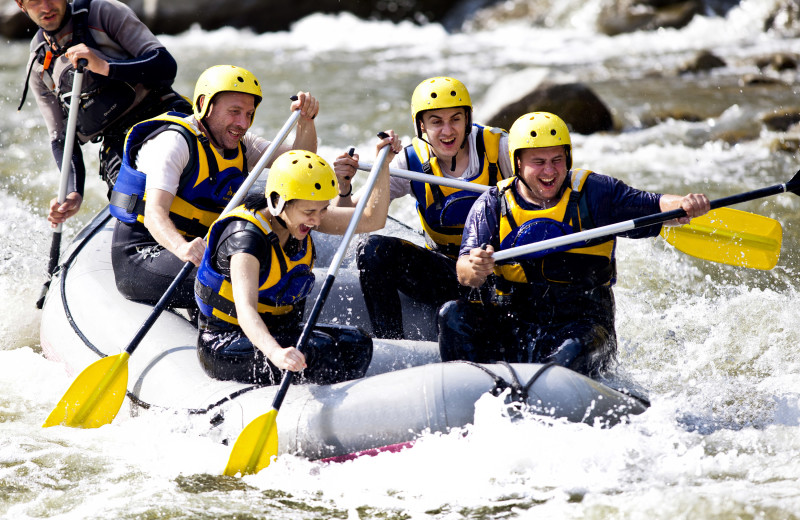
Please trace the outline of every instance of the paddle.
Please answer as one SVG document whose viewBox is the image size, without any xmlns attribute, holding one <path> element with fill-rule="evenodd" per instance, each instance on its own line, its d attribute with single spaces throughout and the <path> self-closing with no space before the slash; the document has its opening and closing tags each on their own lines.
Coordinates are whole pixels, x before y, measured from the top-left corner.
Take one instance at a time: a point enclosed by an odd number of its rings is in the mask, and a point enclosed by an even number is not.
<svg viewBox="0 0 800 520">
<path fill-rule="evenodd" d="M 191 262 L 187 262 L 162 296 L 125 350 L 121 354 L 105 357 L 88 366 L 75 380 L 44 423 L 43 427 L 58 425 L 85 428 L 95 428 L 111 422 L 118 413 L 127 391 L 128 370 L 127 366 L 129 358 L 166 307 L 175 291 L 191 272 L 194 266 Z M 243 183 L 222 212 L 226 213 L 239 205 L 266 165 L 272 158 L 299 118 L 300 110 L 294 111 Z"/>
<path fill-rule="evenodd" d="M 490 186 L 482 185 L 459 180 L 422 173 L 396 168 L 390 168 L 390 175 L 414 181 L 432 184 L 436 184 L 460 189 L 468 191 L 483 192 L 490 190 Z M 372 165 L 365 162 L 359 161 L 358 168 L 362 170 L 370 170 Z"/>
<path fill-rule="evenodd" d="M 767 217 L 731 209 L 719 209 L 682 226 L 665 227 L 661 234 L 668 242 L 679 250 L 694 257 L 725 264 L 761 269 L 770 269 L 776 265 L 779 256 L 782 234 L 780 223 Z M 464 181 L 390 167 L 390 175 L 424 183 L 437 184 L 477 192 L 489 191 L 490 187 Z M 359 161 L 359 169 L 368 169 L 372 165 Z"/>
<path fill-rule="evenodd" d="M 256 418 L 243 429 L 233 447 L 224 474 L 229 476 L 253 474 L 268 466 L 273 456 L 278 456 L 278 435 L 276 425 L 276 417 L 295 374 L 290 371 L 285 371 L 279 388 L 273 400 L 272 407 L 267 413 Z M 330 266 L 313 308 L 298 340 L 296 348 L 301 351 L 305 348 L 333 284 L 334 280 L 365 207 L 370 194 L 376 182 L 390 150 L 390 146 L 385 146 L 380 151 L 367 179 L 365 195 L 358 201 L 349 224 Z M 385 138 L 387 134 L 379 133 L 378 137 Z"/>
<path fill-rule="evenodd" d="M 779 259 L 782 237 L 782 229 L 779 222 L 767 217 L 728 208 L 720 208 L 698 218 L 693 218 L 690 224 L 679 226 L 664 226 L 660 235 L 679 250 L 702 259 L 730 265 L 767 270 L 774 268 Z"/>
<path fill-rule="evenodd" d="M 75 139 L 80 96 L 84 74 L 84 69 L 88 64 L 88 60 L 82 58 L 78 60 L 74 76 L 70 99 L 70 104 L 65 135 L 65 139 L 60 172 L 60 183 L 58 195 L 59 206 L 66 200 L 69 176 L 72 166 L 72 157 Z M 51 243 L 47 275 L 47 279 L 43 285 L 40 295 L 36 303 L 36 308 L 41 310 L 54 273 L 59 262 L 63 224 L 59 223 L 54 230 Z"/>
<path fill-rule="evenodd" d="M 596 238 L 614 235 L 627 231 L 664 222 L 686 216 L 684 209 L 676 209 L 671 211 L 659 213 L 555 238 L 512 248 L 494 253 L 493 257 L 495 261 L 499 261 L 534 252 L 541 251 Z M 787 183 L 775 185 L 711 201 L 711 210 L 786 192 L 796 193 L 800 187 L 800 170 Z M 779 255 L 780 243 L 767 244 L 767 250 L 776 249 Z"/>
</svg>

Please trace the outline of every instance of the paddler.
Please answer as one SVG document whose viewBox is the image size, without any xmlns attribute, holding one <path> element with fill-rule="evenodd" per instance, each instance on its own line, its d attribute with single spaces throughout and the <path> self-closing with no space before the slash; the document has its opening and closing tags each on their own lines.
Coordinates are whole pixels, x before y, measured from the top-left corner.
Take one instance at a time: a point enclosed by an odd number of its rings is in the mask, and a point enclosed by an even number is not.
<svg viewBox="0 0 800 520">
<path fill-rule="evenodd" d="M 97 0 L 16 0 L 17 5 L 39 28 L 31 42 L 31 52 L 22 98 L 18 110 L 23 107 L 29 86 L 44 118 L 56 162 L 60 168 L 63 156 L 73 73 L 79 59 L 88 60 L 77 121 L 76 145 L 73 149 L 66 199 L 60 205 L 56 198 L 50 201 L 48 220 L 55 227 L 77 213 L 83 201 L 85 177 L 85 167 L 80 145 L 103 140 L 99 150 L 100 176 L 106 182 L 110 193 L 120 168 L 125 134 L 133 124 L 169 110 L 191 113 L 191 105 L 171 88 L 177 72 L 177 63 L 165 47 L 137 17 L 129 7 L 117 1 Z"/>
<path fill-rule="evenodd" d="M 269 147 L 270 142 L 247 131 L 252 124 L 256 110 L 262 99 L 261 83 L 249 70 L 233 65 L 217 65 L 205 70 L 198 79 L 193 96 L 193 115 L 168 113 L 137 124 L 127 137 L 122 167 L 110 201 L 111 212 L 117 219 L 112 241 L 112 262 L 117 288 L 127 299 L 155 304 L 188 261 L 199 267 L 206 247 L 203 237 L 246 178 L 249 170 Z M 293 145 L 282 144 L 278 150 L 303 149 L 316 150 L 317 138 L 314 120 L 319 111 L 319 102 L 307 92 L 299 92 L 289 109 L 301 111 Z M 175 292 L 170 302 L 170 307 L 195 309 L 194 292 L 194 272 Z"/>
<path fill-rule="evenodd" d="M 481 362 L 553 362 L 591 376 L 610 367 L 616 356 L 615 307 L 612 288 L 616 279 L 615 251 L 617 238 L 606 237 L 495 263 L 492 254 L 497 251 L 592 228 L 680 208 L 689 216 L 670 223 L 683 224 L 710 211 L 709 199 L 703 194 L 665 195 L 637 190 L 614 178 L 582 169 L 574 169 L 570 135 L 566 123 L 556 115 L 545 112 L 533 112 L 519 117 L 509 130 L 509 155 L 515 174 L 480 196 L 467 217 L 457 265 L 458 279 L 465 287 L 482 288 L 491 274 L 495 293 L 493 301 L 476 302 L 463 299 L 448 302 L 439 311 L 439 340 L 442 359 Z M 630 238 L 657 237 L 662 226 L 654 225 L 632 230 L 621 235 Z"/>
<path fill-rule="evenodd" d="M 268 176 L 265 193 L 249 196 L 243 205 L 223 216 L 212 225 L 207 238 L 208 246 L 197 276 L 196 297 L 201 312 L 199 321 L 198 356 L 206 372 L 213 378 L 259 384 L 275 384 L 280 380 L 281 370 L 300 371 L 303 381 L 326 384 L 362 377 L 368 368 L 372 354 L 372 339 L 359 328 L 344 325 L 316 324 L 302 353 L 294 347 L 303 328 L 303 315 L 306 299 L 314 285 L 313 269 L 315 250 L 310 231 L 339 235 L 344 235 L 355 209 L 329 206 L 330 200 L 336 197 L 338 188 L 334 171 L 326 161 L 312 152 L 297 150 L 285 153 L 275 160 Z M 380 229 L 385 225 L 389 204 L 389 176 L 387 163 L 380 175 L 356 229 L 357 234 Z M 377 147 L 391 146 L 390 157 L 401 150 L 400 140 L 389 130 Z"/>
<path fill-rule="evenodd" d="M 426 241 L 426 247 L 420 247 L 406 240 L 391 236 L 371 235 L 359 245 L 357 255 L 361 287 L 375 337 L 403 339 L 404 331 L 400 293 L 416 301 L 437 307 L 445 302 L 463 295 L 465 290 L 457 281 L 455 267 L 463 226 L 469 209 L 477 198 L 477 192 L 392 177 L 390 196 L 392 200 L 408 195 L 414 197 Z M 440 178 L 454 179 L 491 187 L 513 173 L 508 155 L 507 135 L 503 129 L 482 126 L 472 120 L 473 107 L 468 90 L 461 81 L 448 77 L 433 77 L 422 81 L 414 90 L 411 100 L 411 113 L 416 137 L 392 163 L 391 167 L 425 173 Z M 333 162 L 341 188 L 336 205 L 355 206 L 361 194 L 353 195 L 351 183 L 358 164 L 358 156 L 343 154 Z"/>
</svg>

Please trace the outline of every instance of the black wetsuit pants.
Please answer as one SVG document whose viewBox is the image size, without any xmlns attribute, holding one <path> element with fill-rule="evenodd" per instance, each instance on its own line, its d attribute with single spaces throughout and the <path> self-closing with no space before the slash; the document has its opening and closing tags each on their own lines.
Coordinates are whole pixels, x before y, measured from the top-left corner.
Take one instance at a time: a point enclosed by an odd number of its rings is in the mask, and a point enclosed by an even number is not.
<svg viewBox="0 0 800 520">
<path fill-rule="evenodd" d="M 412 299 L 437 308 L 448 301 L 469 293 L 469 289 L 458 284 L 454 260 L 442 254 L 423 248 L 403 239 L 380 235 L 370 235 L 358 245 L 357 262 L 362 290 L 375 337 L 384 338 L 403 339 L 404 333 L 400 292 Z"/>
<path fill-rule="evenodd" d="M 531 322 L 520 318 L 501 306 L 457 300 L 443 304 L 438 315 L 440 352 L 443 361 L 466 360 L 481 363 L 494 363 L 500 361 L 515 363 L 542 363 L 553 362 L 589 376 L 603 372 L 612 366 L 616 358 L 616 338 L 613 326 L 591 316 L 583 316 L 563 321 Z"/>
<path fill-rule="evenodd" d="M 137 223 L 131 225 L 116 221 L 112 239 L 112 262 L 117 288 L 127 299 L 152 304 L 156 304 L 186 263 L 157 243 L 142 224 Z M 169 307 L 195 309 L 197 308 L 194 296 L 194 282 L 197 269 L 195 268 L 176 290 L 170 300 Z"/>
<path fill-rule="evenodd" d="M 298 374 L 299 381 L 320 384 L 330 384 L 364 377 L 371 361 L 373 346 L 371 338 L 360 329 L 350 326 L 319 324 L 312 331 L 308 343 L 302 351 L 306 359 L 307 368 Z M 278 384 L 283 373 L 269 361 L 264 354 L 253 345 L 240 328 L 216 331 L 201 328 L 197 346 L 199 360 L 207 374 L 216 379 L 266 385 Z M 271 332 L 280 345 L 287 347 L 295 345 L 303 329 L 299 325 Z"/>
</svg>

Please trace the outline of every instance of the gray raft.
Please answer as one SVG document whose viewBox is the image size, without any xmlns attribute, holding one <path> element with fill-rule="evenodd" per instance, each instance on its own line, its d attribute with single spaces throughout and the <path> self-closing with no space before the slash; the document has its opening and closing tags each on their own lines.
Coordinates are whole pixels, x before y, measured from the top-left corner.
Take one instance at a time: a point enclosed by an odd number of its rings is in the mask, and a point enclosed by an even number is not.
<svg viewBox="0 0 800 520">
<path fill-rule="evenodd" d="M 533 413 L 611 427 L 629 415 L 645 412 L 647 398 L 635 397 L 561 367 L 535 364 L 479 365 L 463 362 L 441 363 L 434 337 L 433 310 L 404 301 L 404 314 L 408 336 L 420 339 L 399 341 L 375 340 L 374 357 L 365 378 L 332 385 L 295 385 L 290 388 L 278 418 L 280 453 L 292 453 L 315 459 L 346 456 L 360 452 L 410 443 L 427 432 L 444 432 L 473 423 L 476 400 L 488 392 L 519 396 Z M 61 267 L 53 278 L 43 309 L 40 340 L 46 357 L 62 362 L 73 377 L 100 357 L 122 353 L 153 307 L 128 301 L 116 291 L 109 250 L 115 220 L 103 209 L 61 255 Z M 277 387 L 263 387 L 211 379 L 203 371 L 196 356 L 197 329 L 180 313 L 164 312 L 129 360 L 128 396 L 120 414 L 140 415 L 146 409 L 166 410 L 188 416 L 200 433 L 230 444 L 250 421 L 268 411 Z M 351 263 L 341 269 L 320 321 L 355 325 L 370 330 L 356 272 Z M 329 239 L 318 240 L 320 266 L 339 242 Z M 324 267 L 318 267 L 317 280 L 324 280 Z M 407 233 L 399 225 L 391 233 Z"/>
</svg>

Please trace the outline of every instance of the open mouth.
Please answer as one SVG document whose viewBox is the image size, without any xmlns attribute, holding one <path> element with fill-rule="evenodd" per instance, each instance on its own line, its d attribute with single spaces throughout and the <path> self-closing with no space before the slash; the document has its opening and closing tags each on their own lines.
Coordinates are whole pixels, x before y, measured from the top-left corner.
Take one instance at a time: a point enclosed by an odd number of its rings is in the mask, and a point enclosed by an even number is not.
<svg viewBox="0 0 800 520">
<path fill-rule="evenodd" d="M 300 233 L 304 235 L 310 232 L 312 228 L 303 224 L 299 224 L 298 229 Z"/>
<path fill-rule="evenodd" d="M 554 176 L 553 178 L 547 179 L 540 178 L 539 181 L 543 186 L 549 188 L 554 187 L 556 182 L 556 178 Z"/>
</svg>

